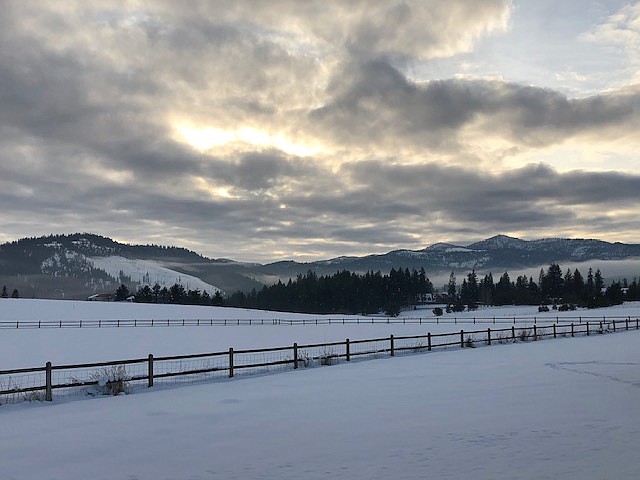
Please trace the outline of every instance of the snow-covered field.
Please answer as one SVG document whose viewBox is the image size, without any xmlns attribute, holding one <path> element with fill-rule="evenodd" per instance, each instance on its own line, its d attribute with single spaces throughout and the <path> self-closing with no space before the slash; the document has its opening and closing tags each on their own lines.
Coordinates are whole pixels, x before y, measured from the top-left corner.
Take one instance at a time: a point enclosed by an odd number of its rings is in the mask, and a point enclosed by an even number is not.
<svg viewBox="0 0 640 480">
<path fill-rule="evenodd" d="M 0 406 L 0 476 L 7 480 L 100 479 L 283 479 L 462 478 L 501 479 L 640 479 L 640 462 L 635 452 L 640 433 L 640 331 L 623 333 L 503 345 L 336 365 L 171 389 L 141 391 L 125 396 Z M 362 325 L 205 327 L 0 330 L 0 369 L 42 365 L 43 361 L 66 362 L 109 360 L 155 354 L 173 354 L 287 344 L 294 342 L 422 333 L 439 328 L 453 332 L 452 325 Z M 145 313 L 155 318 L 238 318 L 239 314 L 284 318 L 282 313 L 235 311 L 194 307 L 18 300 L 0 300 L 0 319 L 95 318 L 141 318 Z M 639 315 L 640 305 L 631 304 L 596 312 L 600 315 Z M 529 309 L 501 309 L 495 316 L 533 315 L 534 311 Z"/>
</svg>

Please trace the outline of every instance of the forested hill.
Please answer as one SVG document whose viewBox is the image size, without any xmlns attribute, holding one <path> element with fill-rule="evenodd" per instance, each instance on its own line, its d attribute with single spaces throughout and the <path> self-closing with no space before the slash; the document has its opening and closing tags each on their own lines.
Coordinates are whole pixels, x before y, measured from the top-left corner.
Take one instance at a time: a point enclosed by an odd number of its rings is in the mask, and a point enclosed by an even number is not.
<svg viewBox="0 0 640 480">
<path fill-rule="evenodd" d="M 432 279 L 446 275 L 452 270 L 465 274 L 473 269 L 484 272 L 495 272 L 545 266 L 551 263 L 586 262 L 593 260 L 617 260 L 640 257 L 640 244 L 611 243 L 592 239 L 566 239 L 554 238 L 528 241 L 501 235 L 467 245 L 437 243 L 420 250 L 394 250 L 387 253 L 357 257 L 342 257 L 307 263 L 283 261 L 263 265 L 222 259 L 211 259 L 184 248 L 173 246 L 122 244 L 110 238 L 88 233 L 77 233 L 69 235 L 52 235 L 35 238 L 26 238 L 0 245 L 0 281 L 10 289 L 18 288 L 24 296 L 47 298 L 85 298 L 92 293 L 108 291 L 113 292 L 120 283 L 126 283 L 132 291 L 145 284 L 172 285 L 174 279 L 190 290 L 197 285 L 211 294 L 218 289 L 228 294 L 240 290 L 247 292 L 303 275 L 310 271 L 318 275 L 331 275 L 344 270 L 360 274 L 368 272 L 388 272 L 392 269 L 424 270 Z"/>
</svg>

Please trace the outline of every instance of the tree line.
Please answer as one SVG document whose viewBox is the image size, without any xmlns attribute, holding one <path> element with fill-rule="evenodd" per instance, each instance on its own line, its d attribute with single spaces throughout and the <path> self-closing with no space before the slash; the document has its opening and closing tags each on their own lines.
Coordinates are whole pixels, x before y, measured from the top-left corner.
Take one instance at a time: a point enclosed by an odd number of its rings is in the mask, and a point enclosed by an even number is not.
<svg viewBox="0 0 640 480">
<path fill-rule="evenodd" d="M 206 290 L 200 291 L 199 289 L 189 290 L 185 289 L 181 284 L 176 283 L 168 288 L 166 286 L 162 287 L 157 283 L 152 287 L 148 285 L 141 287 L 132 295 L 127 286 L 123 283 L 118 288 L 115 293 L 115 301 L 125 301 L 129 299 L 138 303 L 184 304 L 189 305 L 198 305 L 219 306 L 223 305 L 223 297 L 220 291 L 216 291 L 212 296 Z"/>
<path fill-rule="evenodd" d="M 450 275 L 447 291 L 448 298 L 454 309 L 459 309 L 464 306 L 473 309 L 479 304 L 490 305 L 536 305 L 561 303 L 572 308 L 576 306 L 591 308 L 595 308 L 619 304 L 626 300 L 640 300 L 640 286 L 635 278 L 630 285 L 626 279 L 613 282 L 605 288 L 605 282 L 599 269 L 594 271 L 590 267 L 585 278 L 577 268 L 573 271 L 568 268 L 564 274 L 559 264 L 553 263 L 545 270 L 541 269 L 537 282 L 530 276 L 521 275 L 512 281 L 507 271 L 495 283 L 491 272 L 479 281 L 475 270 L 465 276 L 459 288 L 454 273 Z"/>
<path fill-rule="evenodd" d="M 286 284 L 281 281 L 274 285 L 264 287 L 259 291 L 253 290 L 248 294 L 238 291 L 225 300 L 226 305 L 248 308 L 322 314 L 327 313 L 366 314 L 384 312 L 389 315 L 396 315 L 404 308 L 418 303 L 422 295 L 433 292 L 433 285 L 426 275 L 424 270 L 392 269 L 389 274 L 382 275 L 380 271 L 358 274 L 344 270 L 332 275 L 319 276 L 310 269 L 305 275 L 299 274 L 295 280 L 290 279 Z"/>
<path fill-rule="evenodd" d="M 227 306 L 304 313 L 316 313 L 369 314 L 382 312 L 392 316 L 397 315 L 401 310 L 422 302 L 427 294 L 433 294 L 435 288 L 423 270 L 396 269 L 392 268 L 388 274 L 370 271 L 364 274 L 359 274 L 345 270 L 329 275 L 319 276 L 311 270 L 292 279 L 246 293 L 239 290 L 226 298 L 218 291 L 212 296 L 207 291 L 187 290 L 177 283 L 168 288 L 158 285 L 141 287 L 135 293 L 135 302 Z M 582 307 L 597 308 L 621 303 L 625 300 L 640 300 L 640 286 L 638 279 L 614 281 L 607 286 L 599 269 L 594 272 L 590 267 L 585 277 L 578 269 L 563 272 L 559 264 L 553 263 L 546 270 L 541 268 L 537 282 L 530 276 L 520 275 L 513 281 L 507 271 L 495 282 L 491 272 L 482 278 L 473 270 L 458 283 L 455 275 L 452 271 L 445 292 L 435 295 L 436 300 L 447 305 L 453 311 L 476 308 L 480 305 L 533 305 L 560 304 L 568 308 Z M 123 283 L 116 292 L 116 301 L 124 301 L 132 295 Z"/>
</svg>

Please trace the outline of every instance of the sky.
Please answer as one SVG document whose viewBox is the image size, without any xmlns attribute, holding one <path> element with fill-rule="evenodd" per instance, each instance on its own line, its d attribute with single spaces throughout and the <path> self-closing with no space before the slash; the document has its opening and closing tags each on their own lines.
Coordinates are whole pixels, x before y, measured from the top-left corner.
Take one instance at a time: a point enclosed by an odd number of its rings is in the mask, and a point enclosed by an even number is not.
<svg viewBox="0 0 640 480">
<path fill-rule="evenodd" d="M 126 242 L 184 246 L 212 258 L 265 262 L 283 259 L 303 261 L 385 252 L 399 248 L 419 249 L 440 241 L 464 244 L 502 233 L 527 239 L 546 237 L 598 238 L 611 241 L 639 243 L 640 175 L 640 2 L 583 0 L 331 1 L 79 1 L 52 2 L 6 0 L 0 18 L 0 242 L 53 233 L 92 232 Z"/>
</svg>

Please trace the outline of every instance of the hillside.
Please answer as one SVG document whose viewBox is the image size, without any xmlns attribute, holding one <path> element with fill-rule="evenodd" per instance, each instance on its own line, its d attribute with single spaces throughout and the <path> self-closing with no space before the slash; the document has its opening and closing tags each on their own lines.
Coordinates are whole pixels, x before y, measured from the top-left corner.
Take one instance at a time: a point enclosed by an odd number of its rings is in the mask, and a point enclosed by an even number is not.
<svg viewBox="0 0 640 480">
<path fill-rule="evenodd" d="M 332 274 L 344 270 L 362 273 L 373 270 L 387 273 L 393 268 L 425 269 L 430 279 L 453 271 L 464 273 L 472 269 L 498 272 L 537 267 L 545 267 L 552 263 L 625 260 L 640 257 L 640 244 L 611 243 L 593 239 L 571 239 L 553 238 L 528 241 L 501 235 L 467 245 L 437 243 L 420 250 L 395 250 L 387 253 L 359 257 L 347 256 L 307 263 L 282 261 L 266 264 L 244 263 L 226 259 L 211 259 L 184 248 L 153 245 L 130 245 L 117 242 L 109 238 L 87 233 L 69 235 L 56 235 L 34 238 L 27 238 L 0 245 L 0 285 L 7 285 L 11 290 L 17 288 L 23 297 L 82 299 L 96 292 L 113 292 L 122 281 L 135 290 L 139 286 L 158 283 L 162 286 L 180 282 L 186 289 L 206 290 L 211 294 L 217 290 L 227 293 L 243 290 L 260 289 L 263 285 L 293 278 L 310 270 L 320 275 Z"/>
<path fill-rule="evenodd" d="M 130 245 L 117 242 L 109 238 L 87 233 L 77 235 L 54 235 L 43 237 L 23 239 L 0 246 L 0 284 L 17 288 L 22 297 L 82 299 L 93 293 L 114 291 L 120 283 L 125 283 L 134 289 L 139 286 L 159 284 L 168 287 L 175 283 L 180 283 L 187 289 L 207 290 L 211 294 L 218 290 L 227 291 L 259 287 L 260 285 L 236 271 L 240 264 L 226 260 L 212 260 L 184 248 L 153 245 Z"/>
</svg>

